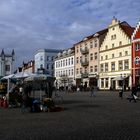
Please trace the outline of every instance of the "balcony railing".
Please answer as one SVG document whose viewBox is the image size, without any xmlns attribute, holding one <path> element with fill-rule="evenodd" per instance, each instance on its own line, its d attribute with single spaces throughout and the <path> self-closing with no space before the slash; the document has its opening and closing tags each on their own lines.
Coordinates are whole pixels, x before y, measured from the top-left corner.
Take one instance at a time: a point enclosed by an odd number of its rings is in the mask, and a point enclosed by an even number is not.
<svg viewBox="0 0 140 140">
<path fill-rule="evenodd" d="M 89 53 L 89 49 L 87 47 L 85 48 L 81 48 L 80 50 L 82 54 L 86 54 Z"/>
<path fill-rule="evenodd" d="M 82 60 L 80 61 L 82 66 L 88 66 L 89 65 L 89 61 L 87 60 Z"/>
<path fill-rule="evenodd" d="M 82 73 L 81 74 L 81 78 L 88 78 L 88 75 L 90 75 L 86 72 Z"/>
</svg>

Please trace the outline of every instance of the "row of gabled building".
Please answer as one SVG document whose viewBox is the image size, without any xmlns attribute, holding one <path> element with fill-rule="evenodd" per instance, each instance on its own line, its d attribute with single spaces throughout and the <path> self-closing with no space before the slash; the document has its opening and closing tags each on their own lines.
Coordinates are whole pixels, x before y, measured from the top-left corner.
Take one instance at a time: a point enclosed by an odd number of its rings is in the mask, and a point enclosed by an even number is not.
<svg viewBox="0 0 140 140">
<path fill-rule="evenodd" d="M 140 24 L 135 28 L 131 27 L 127 22 L 121 22 L 115 18 L 113 18 L 111 24 L 106 28 L 82 39 L 81 41 L 73 45 L 73 47 L 58 53 L 55 59 L 55 68 L 56 86 L 60 87 L 61 86 L 66 86 L 70 87 L 72 85 L 88 87 L 92 85 L 98 87 L 105 90 L 112 89 L 122 89 L 120 88 L 130 89 L 134 83 L 140 84 Z"/>
<path fill-rule="evenodd" d="M 25 72 L 42 73 L 46 73 L 56 77 L 55 86 L 59 87 L 63 86 L 65 87 L 69 87 L 73 85 L 77 87 L 81 86 L 88 87 L 92 86 L 92 85 L 104 90 L 113 89 L 119 89 L 123 88 L 128 89 L 132 87 L 132 85 L 140 85 L 140 22 L 138 23 L 136 28 L 131 27 L 127 22 L 121 22 L 115 18 L 113 18 L 111 23 L 108 27 L 89 36 L 85 37 L 79 42 L 74 44 L 71 48 L 63 50 L 44 49 L 40 49 L 35 53 L 34 60 L 27 62 L 28 63 L 23 62 L 22 66 L 17 69 L 16 72 L 27 71 Z M 10 55 L 6 55 L 3 49 L 0 56 L 0 76 L 4 76 L 12 73 L 13 63 L 15 59 L 14 49 Z"/>
</svg>

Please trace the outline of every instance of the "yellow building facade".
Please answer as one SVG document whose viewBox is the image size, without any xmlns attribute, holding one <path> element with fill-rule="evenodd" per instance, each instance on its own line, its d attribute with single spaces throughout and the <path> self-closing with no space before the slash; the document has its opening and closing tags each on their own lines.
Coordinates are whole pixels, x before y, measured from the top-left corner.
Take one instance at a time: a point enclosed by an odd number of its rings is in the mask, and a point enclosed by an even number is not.
<svg viewBox="0 0 140 140">
<path fill-rule="evenodd" d="M 99 63 L 100 67 L 99 78 L 99 89 L 105 89 L 103 90 L 114 89 L 129 89 L 131 86 L 131 36 L 133 32 L 133 29 L 128 23 L 119 21 L 115 18 L 113 18 L 113 19 L 110 25 L 109 25 L 107 34 L 102 44 L 101 45 L 99 53 L 100 55 Z"/>
</svg>

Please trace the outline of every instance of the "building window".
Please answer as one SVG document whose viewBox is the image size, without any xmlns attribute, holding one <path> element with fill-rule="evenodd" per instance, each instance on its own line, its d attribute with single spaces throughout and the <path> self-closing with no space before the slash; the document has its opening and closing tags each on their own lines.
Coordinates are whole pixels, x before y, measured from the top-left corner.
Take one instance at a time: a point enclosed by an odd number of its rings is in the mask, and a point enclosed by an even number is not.
<svg viewBox="0 0 140 140">
<path fill-rule="evenodd" d="M 105 78 L 105 87 L 108 88 L 108 78 Z"/>
<path fill-rule="evenodd" d="M 140 58 L 137 56 L 134 61 L 135 61 L 135 64 L 138 65 L 140 61 Z"/>
<path fill-rule="evenodd" d="M 104 70 L 104 65 L 102 63 L 100 66 L 100 71 L 103 72 Z"/>
<path fill-rule="evenodd" d="M 62 66 L 62 59 L 61 61 L 61 68 Z"/>
<path fill-rule="evenodd" d="M 93 60 L 93 53 L 91 53 L 90 56 L 90 60 Z"/>
<path fill-rule="evenodd" d="M 40 56 L 40 61 L 43 61 L 43 56 Z"/>
<path fill-rule="evenodd" d="M 97 40 L 94 41 L 94 46 L 97 47 Z"/>
<path fill-rule="evenodd" d="M 79 74 L 79 69 L 77 67 L 76 72 L 76 74 Z"/>
<path fill-rule="evenodd" d="M 105 79 L 101 78 L 101 88 L 105 87 L 104 86 L 104 80 Z"/>
<path fill-rule="evenodd" d="M 90 66 L 90 72 L 93 72 L 93 66 Z"/>
<path fill-rule="evenodd" d="M 105 57 L 106 61 L 108 59 L 108 55 L 106 55 Z"/>
<path fill-rule="evenodd" d="M 73 58 L 71 58 L 71 63 L 73 66 Z"/>
<path fill-rule="evenodd" d="M 49 64 L 47 64 L 47 69 L 49 69 Z"/>
<path fill-rule="evenodd" d="M 94 47 L 93 46 L 93 42 L 91 40 L 90 44 L 90 48 Z"/>
<path fill-rule="evenodd" d="M 71 72 L 69 69 L 69 74 L 68 74 L 70 77 Z"/>
<path fill-rule="evenodd" d="M 106 51 L 108 49 L 108 45 L 106 45 L 105 47 Z"/>
<path fill-rule="evenodd" d="M 120 41 L 119 44 L 120 47 L 122 45 L 122 41 Z"/>
<path fill-rule="evenodd" d="M 63 68 L 65 65 L 65 60 L 63 60 Z"/>
<path fill-rule="evenodd" d="M 108 63 L 105 63 L 105 72 L 108 72 Z"/>
<path fill-rule="evenodd" d="M 124 60 L 124 68 L 125 70 L 129 69 L 129 60 Z"/>
<path fill-rule="evenodd" d="M 68 61 L 69 59 L 69 62 L 68 62 L 70 66 L 70 59 L 69 57 Z"/>
<path fill-rule="evenodd" d="M 101 60 L 103 60 L 103 56 L 101 56 Z"/>
<path fill-rule="evenodd" d="M 79 47 L 77 47 L 77 54 L 79 51 Z"/>
<path fill-rule="evenodd" d="M 140 44 L 138 43 L 136 43 L 135 48 L 136 51 L 139 51 L 140 49 Z"/>
<path fill-rule="evenodd" d="M 122 52 L 120 52 L 119 54 L 120 58 L 122 56 Z"/>
<path fill-rule="evenodd" d="M 112 58 L 114 58 L 114 54 L 112 54 Z"/>
<path fill-rule="evenodd" d="M 129 55 L 128 54 L 128 51 L 125 51 L 125 56 Z"/>
<path fill-rule="evenodd" d="M 10 71 L 10 65 L 5 65 L 5 69 L 6 71 Z"/>
<path fill-rule="evenodd" d="M 123 70 L 123 61 L 119 61 L 118 64 L 118 70 Z"/>
<path fill-rule="evenodd" d="M 136 71 L 136 76 L 140 76 L 140 69 L 139 69 L 134 70 Z"/>
<path fill-rule="evenodd" d="M 94 72 L 97 72 L 97 65 L 95 65 L 94 68 Z"/>
<path fill-rule="evenodd" d="M 40 68 L 43 68 L 43 64 L 42 65 L 41 63 Z"/>
<path fill-rule="evenodd" d="M 54 65 L 52 63 L 52 71 L 54 69 Z"/>
<path fill-rule="evenodd" d="M 73 70 L 74 69 L 71 69 L 71 73 L 72 77 L 74 73 Z"/>
<path fill-rule="evenodd" d="M 49 61 L 49 56 L 47 56 L 47 61 Z"/>
<path fill-rule="evenodd" d="M 59 60 L 58 67 L 60 67 L 60 62 Z"/>
<path fill-rule="evenodd" d="M 114 44 L 112 44 L 112 49 L 114 46 Z"/>
<path fill-rule="evenodd" d="M 82 72 L 82 68 L 80 68 L 80 75 Z"/>
<path fill-rule="evenodd" d="M 66 60 L 66 67 L 67 65 L 67 58 Z"/>
<path fill-rule="evenodd" d="M 79 62 L 79 58 L 77 56 L 76 61 L 77 65 Z"/>
<path fill-rule="evenodd" d="M 94 55 L 95 61 L 97 58 L 97 51 Z"/>
<path fill-rule="evenodd" d="M 111 40 L 117 39 L 116 38 L 116 34 L 112 35 L 111 36 Z"/>
<path fill-rule="evenodd" d="M 111 71 L 115 71 L 115 62 L 111 62 Z"/>
<path fill-rule="evenodd" d="M 115 27 L 113 27 L 112 30 L 115 30 Z"/>
</svg>

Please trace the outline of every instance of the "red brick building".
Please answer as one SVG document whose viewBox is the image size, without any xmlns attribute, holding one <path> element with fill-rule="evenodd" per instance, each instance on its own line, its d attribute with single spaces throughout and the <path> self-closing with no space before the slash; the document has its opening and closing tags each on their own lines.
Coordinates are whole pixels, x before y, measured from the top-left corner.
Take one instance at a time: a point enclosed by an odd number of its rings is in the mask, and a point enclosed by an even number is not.
<svg viewBox="0 0 140 140">
<path fill-rule="evenodd" d="M 132 36 L 132 85 L 140 85 L 140 22 L 139 22 L 136 27 Z"/>
</svg>

